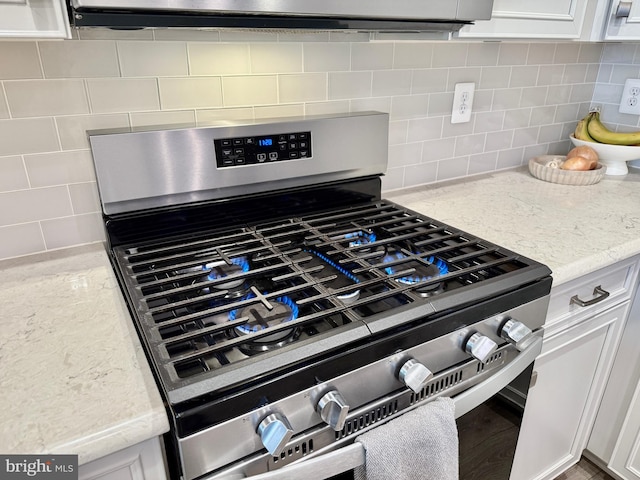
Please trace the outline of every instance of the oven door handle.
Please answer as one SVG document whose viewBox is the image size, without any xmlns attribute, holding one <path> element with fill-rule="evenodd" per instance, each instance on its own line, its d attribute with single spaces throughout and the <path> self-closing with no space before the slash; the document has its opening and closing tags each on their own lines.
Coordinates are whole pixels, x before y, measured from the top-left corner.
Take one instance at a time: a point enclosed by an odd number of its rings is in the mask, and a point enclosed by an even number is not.
<svg viewBox="0 0 640 480">
<path fill-rule="evenodd" d="M 250 480 L 298 480 L 302 478 L 325 479 L 348 471 L 364 464 L 365 460 L 365 449 L 358 441 L 354 443 L 338 449 L 288 466 L 281 469 L 249 477 Z M 510 363 L 494 375 L 481 383 L 459 394 L 452 398 L 455 404 L 455 417 L 458 418 L 477 407 L 496 394 L 510 383 L 531 364 L 541 352 L 543 340 L 541 336 L 535 336 L 528 347 L 524 350 Z M 228 477 L 230 480 L 237 477 Z M 219 480 L 225 480 L 225 476 Z"/>
</svg>

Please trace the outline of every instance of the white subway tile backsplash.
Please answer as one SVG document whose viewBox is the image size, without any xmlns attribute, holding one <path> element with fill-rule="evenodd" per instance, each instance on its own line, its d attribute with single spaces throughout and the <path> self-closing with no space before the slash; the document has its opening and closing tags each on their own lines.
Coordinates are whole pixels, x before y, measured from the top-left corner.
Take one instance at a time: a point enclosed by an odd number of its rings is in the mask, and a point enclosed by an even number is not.
<svg viewBox="0 0 640 480">
<path fill-rule="evenodd" d="M 527 64 L 534 65 L 538 65 L 549 64 L 553 63 L 553 61 L 555 54 L 555 45 L 548 43 L 533 43 L 535 44 L 530 44 L 527 57 Z"/>
<path fill-rule="evenodd" d="M 442 43 L 444 44 L 439 44 L 434 48 L 432 60 L 432 66 L 436 68 L 441 67 L 457 67 L 466 65 L 468 48 L 468 44 L 462 43 Z"/>
<path fill-rule="evenodd" d="M 255 74 L 274 73 L 291 73 L 303 71 L 303 52 L 302 45 L 298 43 L 278 43 L 274 44 L 268 43 L 263 44 L 250 45 L 250 52 L 251 72 Z"/>
<path fill-rule="evenodd" d="M 613 67 L 609 81 L 609 83 L 618 84 L 624 84 L 627 78 L 640 78 L 640 65 L 613 65 Z M 580 82 L 574 82 L 577 83 L 582 83 Z"/>
<path fill-rule="evenodd" d="M 107 113 L 141 111 L 150 110 L 159 110 L 160 107 L 157 80 L 152 78 L 120 78 L 118 79 L 90 79 L 86 81 L 90 100 L 91 108 L 93 113 Z"/>
<path fill-rule="evenodd" d="M 523 160 L 524 148 L 515 148 L 498 152 L 498 156 L 496 166 L 497 170 L 519 166 L 523 164 Z"/>
<path fill-rule="evenodd" d="M 524 66 L 516 66 L 512 67 L 512 70 L 509 85 L 511 87 L 526 87 L 535 86 L 537 83 L 539 66 L 528 66 L 522 65 Z"/>
<path fill-rule="evenodd" d="M 395 120 L 422 117 L 424 117 L 428 115 L 430 97 L 429 95 L 412 95 L 410 96 L 397 96 L 392 98 L 391 107 L 391 117 Z"/>
<path fill-rule="evenodd" d="M 565 150 L 578 118 L 585 115 L 592 101 L 598 99 L 608 124 L 614 120 L 631 128 L 638 125 L 638 117 L 617 114 L 618 93 L 626 76 L 640 76 L 637 47 L 574 43 L 446 42 L 413 40 L 370 42 L 367 33 L 207 31 L 172 29 L 130 31 L 80 30 L 76 34 L 82 40 L 0 42 L 0 241 L 0 258 L 101 240 L 100 207 L 88 149 L 86 130 L 131 126 L 132 130 L 146 130 L 168 125 L 178 127 L 217 125 L 230 121 L 373 110 L 389 112 L 389 168 L 382 185 L 386 190 L 423 184 L 520 165 L 533 154 Z M 470 123 L 450 124 L 454 85 L 468 80 L 477 83 Z M 8 211 L 8 204 L 31 205 Z M 31 237 L 26 243 L 19 240 L 21 233 Z M 599 64 L 601 56 L 613 63 Z"/>
<path fill-rule="evenodd" d="M 224 106 L 246 106 L 272 104 L 277 103 L 277 76 L 238 76 L 236 77 L 222 77 L 223 96 Z"/>
<path fill-rule="evenodd" d="M 474 132 L 477 133 L 483 133 L 495 131 L 498 131 L 502 129 L 505 115 L 505 111 L 496 111 L 492 112 L 480 112 L 476 113 L 476 116 Z"/>
<path fill-rule="evenodd" d="M 32 222 L 23 224 L 0 227 L 0 258 L 4 258 L 15 257 L 40 252 L 46 249 L 39 222 Z"/>
<path fill-rule="evenodd" d="M 196 117 L 196 122 L 197 126 L 220 125 L 229 120 L 249 120 L 254 118 L 254 111 L 253 107 L 244 107 L 242 108 L 226 108 L 197 110 L 195 111 Z"/>
<path fill-rule="evenodd" d="M 8 106 L 6 102 L 4 93 L 1 88 L 0 91 L 0 119 L 6 119 L 10 117 L 9 113 Z"/>
<path fill-rule="evenodd" d="M 493 91 L 493 97 L 492 110 L 507 110 L 517 108 L 520 106 L 520 99 L 523 91 L 519 88 L 507 88 L 505 89 L 497 89 Z M 475 97 L 474 102 L 475 104 Z"/>
<path fill-rule="evenodd" d="M 249 45 L 244 44 L 212 43 L 189 43 L 188 48 L 189 66 L 191 75 L 217 75 L 246 74 L 250 73 L 250 60 Z"/>
<path fill-rule="evenodd" d="M 378 97 L 372 98 L 356 99 L 350 100 L 350 110 L 348 110 L 352 112 L 369 111 L 378 111 L 387 113 L 391 113 L 391 105 L 392 97 Z"/>
<path fill-rule="evenodd" d="M 0 176 L 0 192 L 5 192 L 15 190 L 26 189 L 30 187 L 25 168 L 22 158 L 19 156 L 10 156 L 8 157 L 0 157 L 0 172 L 2 173 Z"/>
<path fill-rule="evenodd" d="M 0 120 L 0 156 L 16 155 L 30 153 L 46 152 L 59 150 L 59 145 L 53 118 L 47 117 L 45 118 Z"/>
<path fill-rule="evenodd" d="M 602 54 L 601 63 L 622 64 L 629 64 L 634 63 L 634 58 L 636 54 L 636 44 L 632 43 L 609 43 L 604 45 Z"/>
<path fill-rule="evenodd" d="M 34 188 L 68 184 L 91 181 L 95 181 L 95 176 L 91 154 L 89 150 L 76 150 L 32 155 L 25 155 L 24 159 L 31 187 Z"/>
<path fill-rule="evenodd" d="M 511 147 L 513 136 L 514 130 L 504 130 L 497 132 L 490 132 L 486 134 L 485 146 L 484 150 L 488 152 L 507 149 Z M 527 115 L 527 123 L 529 117 Z"/>
<path fill-rule="evenodd" d="M 515 129 L 514 132 L 512 144 L 513 147 L 522 147 L 537 144 L 538 139 L 539 127 L 535 126 L 536 127 L 530 127 L 518 129 Z"/>
<path fill-rule="evenodd" d="M 338 99 L 353 98 L 370 97 L 372 90 L 372 72 L 333 72 L 328 74 L 329 87 L 328 88 L 329 99 Z"/>
<path fill-rule="evenodd" d="M 83 82 L 80 78 L 71 80 L 21 80 L 4 82 L 4 85 L 11 116 L 15 118 L 89 113 L 89 108 Z"/>
<path fill-rule="evenodd" d="M 556 105 L 548 106 L 536 107 L 532 108 L 531 113 L 530 122 L 530 126 L 535 126 L 546 125 L 552 123 L 554 119 L 556 111 Z"/>
<path fill-rule="evenodd" d="M 89 115 L 67 116 L 56 117 L 57 128 L 62 148 L 64 150 L 86 149 L 90 147 L 88 142 L 87 131 L 127 127 L 129 126 L 129 118 L 127 114 L 106 114 L 104 115 Z"/>
<path fill-rule="evenodd" d="M 412 72 L 409 70 L 385 70 L 381 71 L 373 71 L 372 96 L 378 96 L 407 95 L 411 92 Z"/>
<path fill-rule="evenodd" d="M 76 215 L 97 212 L 101 211 L 99 196 L 96 182 L 88 182 L 86 183 L 78 183 L 69 185 L 69 191 L 74 215 Z"/>
<path fill-rule="evenodd" d="M 410 120 L 408 128 L 407 141 L 411 142 L 436 139 L 441 138 L 441 135 L 443 123 L 443 117 L 432 117 L 434 118 L 414 119 Z"/>
<path fill-rule="evenodd" d="M 130 113 L 131 128 L 136 131 L 143 131 L 156 129 L 159 127 L 165 127 L 170 126 L 173 128 L 196 127 L 195 111 L 191 110 L 186 110 L 182 111 L 145 112 Z"/>
<path fill-rule="evenodd" d="M 284 117 L 299 116 L 304 114 L 304 104 L 293 104 L 289 105 L 258 106 L 254 108 L 256 119 L 265 118 L 275 118 Z"/>
<path fill-rule="evenodd" d="M 527 63 L 529 44 L 523 43 L 501 43 L 498 59 L 498 65 L 523 65 Z"/>
<path fill-rule="evenodd" d="M 305 73 L 307 74 L 287 75 L 280 75 L 278 79 L 278 89 L 280 102 L 288 103 L 293 102 L 318 101 L 322 101 L 327 99 L 327 73 Z"/>
<path fill-rule="evenodd" d="M 511 74 L 511 67 L 503 66 L 496 67 L 494 66 L 489 66 L 484 68 L 483 66 L 480 78 L 478 88 L 485 89 L 495 89 L 508 87 Z"/>
<path fill-rule="evenodd" d="M 467 156 L 438 161 L 438 168 L 437 177 L 438 181 L 448 180 L 450 179 L 462 177 L 467 175 L 469 164 L 469 157 Z"/>
<path fill-rule="evenodd" d="M 143 42 L 119 41 L 117 46 L 122 76 L 127 77 L 162 76 L 179 76 L 188 74 L 186 42 Z"/>
<path fill-rule="evenodd" d="M 43 235 L 47 249 L 54 249 L 100 241 L 104 240 L 104 230 L 101 216 L 97 213 L 78 215 L 63 218 L 58 218 L 50 220 L 45 220 L 41 222 Z"/>
<path fill-rule="evenodd" d="M 423 163 L 419 165 L 411 165 L 405 167 L 404 186 L 408 187 L 427 184 L 436 181 L 438 178 L 438 161 Z"/>
<path fill-rule="evenodd" d="M 468 155 L 479 152 L 484 151 L 484 148 L 486 136 L 483 132 L 482 134 L 477 134 L 460 136 L 456 138 L 455 145 L 454 155 L 457 157 Z"/>
<path fill-rule="evenodd" d="M 539 67 L 537 83 L 538 86 L 556 85 L 559 84 L 564 83 L 564 79 L 565 65 L 543 65 Z"/>
<path fill-rule="evenodd" d="M 423 144 L 422 157 L 421 161 L 424 163 L 453 157 L 457 138 L 452 137 L 422 142 Z"/>
<path fill-rule="evenodd" d="M 393 68 L 399 69 L 412 68 L 427 68 L 431 66 L 432 57 L 434 48 L 434 44 L 424 43 L 404 43 L 400 42 L 394 44 Z"/>
<path fill-rule="evenodd" d="M 181 78 L 177 77 L 175 78 L 160 78 L 158 81 L 159 85 L 160 101 L 161 109 L 166 110 L 192 108 L 204 108 L 219 107 L 223 105 L 221 82 L 220 77 L 187 77 Z"/>
<path fill-rule="evenodd" d="M 305 104 L 305 114 L 310 115 L 321 115 L 328 114 L 341 113 L 348 112 L 350 108 L 349 100 L 342 100 L 340 101 L 314 102 Z"/>
<path fill-rule="evenodd" d="M 422 155 L 423 144 L 419 141 L 414 143 L 408 143 L 397 145 L 393 145 L 389 147 L 389 167 L 392 168 L 396 167 L 416 164 L 420 162 Z"/>
<path fill-rule="evenodd" d="M 379 70 L 392 68 L 393 64 L 393 44 L 389 43 L 354 43 L 351 47 L 351 68 L 356 71 L 361 70 Z"/>
<path fill-rule="evenodd" d="M 477 86 L 479 84 L 481 76 L 482 68 L 478 67 L 466 67 L 464 68 L 450 68 L 448 77 L 447 86 L 447 91 L 453 91 L 457 83 L 475 82 Z"/>
<path fill-rule="evenodd" d="M 349 43 L 313 43 L 303 45 L 304 61 L 304 70 L 307 72 L 320 72 L 347 71 L 350 69 L 351 53 Z"/>
<path fill-rule="evenodd" d="M 444 68 L 436 69 L 428 69 L 414 70 L 412 73 L 412 81 L 411 94 L 417 94 L 443 92 L 447 90 L 447 81 L 449 73 L 449 69 Z"/>
<path fill-rule="evenodd" d="M 41 220 L 71 215 L 72 212 L 67 185 L 44 188 L 39 188 L 2 193 L 0 193 L 0 226 L 4 226 Z"/>
<path fill-rule="evenodd" d="M 489 152 L 485 153 L 475 154 L 469 156 L 468 174 L 471 175 L 487 172 L 494 171 L 496 167 L 497 157 L 497 152 Z"/>
<path fill-rule="evenodd" d="M 554 63 L 559 64 L 564 64 L 577 63 L 580 51 L 580 43 L 557 43 L 554 59 Z"/>
<path fill-rule="evenodd" d="M 5 79 L 34 79 L 43 77 L 37 46 L 35 42 L 17 41 L 0 41 L 0 80 Z"/>
<path fill-rule="evenodd" d="M 39 47 L 45 78 L 79 78 L 102 77 L 120 77 L 120 70 L 115 41 L 40 41 Z"/>
</svg>

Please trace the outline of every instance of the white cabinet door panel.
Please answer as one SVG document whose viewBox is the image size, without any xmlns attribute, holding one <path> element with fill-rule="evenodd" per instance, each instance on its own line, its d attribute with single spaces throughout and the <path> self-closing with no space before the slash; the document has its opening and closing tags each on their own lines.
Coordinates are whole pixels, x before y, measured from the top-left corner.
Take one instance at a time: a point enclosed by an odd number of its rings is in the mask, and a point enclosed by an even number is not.
<svg viewBox="0 0 640 480">
<path fill-rule="evenodd" d="M 495 0 L 491 20 L 487 21 L 477 21 L 475 25 L 463 27 L 457 36 L 461 38 L 527 38 L 550 39 L 581 39 L 588 5 L 596 0 L 535 0 Z"/>
<path fill-rule="evenodd" d="M 71 38 L 70 29 L 64 0 L 0 0 L 0 37 L 11 38 Z"/>
</svg>

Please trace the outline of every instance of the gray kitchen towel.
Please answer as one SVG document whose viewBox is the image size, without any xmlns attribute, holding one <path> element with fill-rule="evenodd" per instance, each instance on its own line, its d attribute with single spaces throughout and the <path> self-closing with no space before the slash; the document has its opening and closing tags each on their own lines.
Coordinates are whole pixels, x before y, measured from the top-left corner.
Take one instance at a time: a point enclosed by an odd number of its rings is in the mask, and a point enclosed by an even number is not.
<svg viewBox="0 0 640 480">
<path fill-rule="evenodd" d="M 365 465 L 355 469 L 355 480 L 458 480 L 458 435 L 455 420 L 455 404 L 450 398 L 439 398 L 398 417 L 357 437 L 356 441 L 361 443 L 365 449 Z"/>
</svg>

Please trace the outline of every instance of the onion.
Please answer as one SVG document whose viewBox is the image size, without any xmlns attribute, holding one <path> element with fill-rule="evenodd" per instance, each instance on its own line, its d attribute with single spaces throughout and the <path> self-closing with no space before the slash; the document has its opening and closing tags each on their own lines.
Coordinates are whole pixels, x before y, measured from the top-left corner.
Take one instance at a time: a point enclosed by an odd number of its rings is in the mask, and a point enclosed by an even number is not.
<svg viewBox="0 0 640 480">
<path fill-rule="evenodd" d="M 578 146 L 569 151 L 567 158 L 577 157 L 577 156 L 585 158 L 590 161 L 590 165 L 589 169 L 593 169 L 596 168 L 599 158 L 597 152 L 592 148 L 588 146 Z"/>
<path fill-rule="evenodd" d="M 569 158 L 562 164 L 561 169 L 566 170 L 576 170 L 583 171 L 590 170 L 591 161 L 589 159 L 579 156 L 574 156 Z"/>
</svg>

